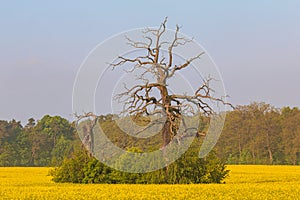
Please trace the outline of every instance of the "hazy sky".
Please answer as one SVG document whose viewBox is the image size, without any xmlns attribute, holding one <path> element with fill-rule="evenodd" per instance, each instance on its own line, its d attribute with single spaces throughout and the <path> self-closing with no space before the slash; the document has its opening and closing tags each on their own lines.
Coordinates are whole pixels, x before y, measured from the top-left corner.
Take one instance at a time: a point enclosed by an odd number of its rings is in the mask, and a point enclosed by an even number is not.
<svg viewBox="0 0 300 200">
<path fill-rule="evenodd" d="M 182 32 L 192 37 L 205 47 L 218 66 L 222 74 L 227 92 L 231 96 L 230 101 L 234 104 L 248 104 L 254 101 L 264 101 L 277 107 L 288 106 L 295 106 L 300 107 L 299 77 L 300 71 L 300 0 L 264 0 L 242 1 L 237 0 L 217 1 L 163 1 L 159 0 L 143 1 L 52 1 L 38 1 L 28 0 L 26 1 L 1 1 L 0 10 L 0 119 L 10 120 L 14 118 L 25 123 L 30 116 L 39 119 L 45 114 L 58 115 L 69 118 L 72 112 L 72 89 L 77 70 L 84 59 L 92 48 L 105 39 L 120 32 L 134 28 L 159 25 L 165 16 L 169 17 L 168 27 L 173 28 L 177 23 L 182 25 Z"/>
</svg>

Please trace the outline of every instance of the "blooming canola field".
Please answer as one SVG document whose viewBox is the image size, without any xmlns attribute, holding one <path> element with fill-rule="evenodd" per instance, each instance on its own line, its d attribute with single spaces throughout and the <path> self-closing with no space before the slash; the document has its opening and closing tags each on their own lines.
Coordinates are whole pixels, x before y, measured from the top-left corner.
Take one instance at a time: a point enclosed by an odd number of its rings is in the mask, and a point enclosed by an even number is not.
<svg viewBox="0 0 300 200">
<path fill-rule="evenodd" d="M 130 185 L 122 184 L 118 185 L 100 184 L 84 184 L 56 183 L 52 182 L 51 178 L 48 174 L 50 168 L 8 167 L 4 167 L 0 168 L 0 199 L 77 199 L 169 199 L 289 199 L 293 200 L 300 199 L 300 166 L 283 166 L 237 165 L 231 165 L 227 167 L 231 171 L 229 177 L 225 179 L 226 184 L 200 184 L 178 185 Z"/>
</svg>

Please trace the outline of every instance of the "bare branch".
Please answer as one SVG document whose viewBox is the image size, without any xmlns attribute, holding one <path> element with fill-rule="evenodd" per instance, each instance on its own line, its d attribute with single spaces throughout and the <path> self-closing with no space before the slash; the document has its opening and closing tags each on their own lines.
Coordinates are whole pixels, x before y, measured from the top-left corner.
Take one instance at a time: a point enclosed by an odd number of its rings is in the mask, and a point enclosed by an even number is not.
<svg viewBox="0 0 300 200">
<path fill-rule="evenodd" d="M 231 106 L 231 104 L 226 102 L 224 97 L 217 97 L 213 96 L 214 91 L 209 84 L 212 78 L 209 78 L 201 84 L 193 94 L 169 94 L 168 81 L 173 76 L 179 71 L 189 67 L 195 60 L 200 59 L 205 52 L 201 52 L 197 55 L 188 59 L 183 63 L 179 64 L 174 63 L 174 49 L 179 46 L 192 42 L 192 39 L 185 38 L 179 34 L 180 28 L 177 24 L 174 37 L 171 41 L 162 41 L 163 35 L 166 31 L 167 17 L 157 29 L 153 28 L 146 28 L 143 32 L 145 41 L 134 41 L 126 36 L 127 44 L 136 49 L 145 49 L 145 54 L 131 58 L 126 58 L 119 55 L 117 62 L 111 64 L 112 68 L 128 63 L 132 65 L 130 69 L 125 71 L 130 73 L 138 69 L 142 71 L 138 75 L 137 80 L 143 82 L 135 85 L 129 88 L 124 84 L 125 91 L 115 96 L 116 100 L 123 104 L 123 110 L 120 114 L 139 115 L 152 115 L 157 112 L 166 116 L 163 133 L 164 147 L 170 141 L 171 137 L 175 136 L 179 130 L 180 123 L 183 123 L 183 115 L 190 114 L 196 114 L 200 112 L 208 116 L 215 113 L 211 104 L 213 102 Z M 162 46 L 168 46 L 166 58 L 163 53 Z M 148 80 L 150 74 L 155 80 Z M 186 126 L 186 131 L 190 128 Z"/>
<path fill-rule="evenodd" d="M 174 69 L 173 67 L 169 75 L 168 76 L 168 77 L 172 77 L 176 71 L 181 70 L 187 67 L 195 60 L 200 58 L 205 52 L 201 52 L 201 53 L 194 57 L 189 59 L 190 60 L 188 60 L 183 64 L 179 66 L 175 65 Z"/>
</svg>

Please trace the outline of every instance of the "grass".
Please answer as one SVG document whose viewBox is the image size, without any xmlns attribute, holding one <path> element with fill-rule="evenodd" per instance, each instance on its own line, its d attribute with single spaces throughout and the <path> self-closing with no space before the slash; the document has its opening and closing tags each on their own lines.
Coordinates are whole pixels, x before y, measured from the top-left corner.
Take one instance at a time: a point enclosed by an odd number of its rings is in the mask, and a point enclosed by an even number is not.
<svg viewBox="0 0 300 200">
<path fill-rule="evenodd" d="M 231 165 L 227 168 L 231 170 L 230 176 L 226 180 L 226 184 L 172 185 L 112 185 L 104 184 L 94 185 L 72 184 L 59 184 L 51 182 L 51 177 L 47 176 L 49 168 L 24 168 L 20 167 L 10 168 L 0 168 L 0 199 L 93 199 L 294 199 L 292 200 L 300 199 L 300 166 L 255 166 L 247 165 L 241 166 Z"/>
</svg>

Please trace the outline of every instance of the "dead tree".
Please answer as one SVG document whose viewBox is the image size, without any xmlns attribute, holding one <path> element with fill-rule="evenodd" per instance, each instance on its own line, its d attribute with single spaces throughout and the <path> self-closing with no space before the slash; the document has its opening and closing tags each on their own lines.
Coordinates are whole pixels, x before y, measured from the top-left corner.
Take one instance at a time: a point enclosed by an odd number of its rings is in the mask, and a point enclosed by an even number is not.
<svg viewBox="0 0 300 200">
<path fill-rule="evenodd" d="M 181 70 L 183 70 L 190 66 L 196 59 L 200 59 L 204 52 L 200 52 L 193 57 L 188 59 L 181 64 L 175 63 L 173 50 L 177 47 L 193 41 L 179 35 L 180 28 L 177 24 L 172 41 L 162 41 L 162 37 L 166 30 L 167 17 L 157 29 L 146 28 L 143 33 L 145 41 L 134 41 L 130 38 L 126 38 L 129 45 L 134 48 L 144 50 L 145 54 L 134 58 L 130 58 L 119 56 L 116 61 L 110 65 L 114 68 L 119 67 L 125 64 L 130 64 L 132 68 L 126 72 L 130 73 L 138 70 L 143 71 L 137 79 L 143 84 L 137 84 L 131 87 L 124 86 L 126 91 L 117 95 L 116 98 L 124 102 L 123 112 L 135 116 L 142 116 L 153 115 L 158 113 L 164 115 L 165 119 L 162 131 L 163 148 L 167 145 L 176 134 L 180 123 L 184 123 L 183 118 L 183 114 L 200 112 L 206 115 L 211 115 L 214 111 L 208 101 L 213 101 L 227 104 L 223 98 L 217 98 L 212 95 L 213 91 L 209 84 L 212 78 L 208 78 L 201 83 L 197 90 L 191 95 L 181 94 L 171 94 L 168 85 L 168 80 Z M 166 56 L 163 55 L 162 45 L 167 45 L 168 47 L 165 51 Z M 156 78 L 150 80 L 148 75 Z"/>
<path fill-rule="evenodd" d="M 90 120 L 86 120 L 86 124 L 84 124 L 82 128 L 84 130 L 80 131 L 81 135 L 82 145 L 88 150 L 89 154 L 89 156 L 93 156 L 94 150 L 94 130 L 93 130 L 96 125 L 98 120 L 98 116 L 91 112 L 88 113 L 85 113 L 81 115 L 77 115 L 77 113 L 74 114 L 75 118 L 77 119 L 76 122 L 76 126 L 78 127 L 80 120 L 84 119 L 88 119 Z"/>
</svg>

